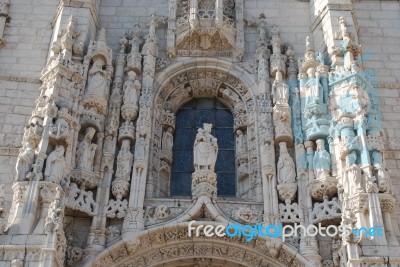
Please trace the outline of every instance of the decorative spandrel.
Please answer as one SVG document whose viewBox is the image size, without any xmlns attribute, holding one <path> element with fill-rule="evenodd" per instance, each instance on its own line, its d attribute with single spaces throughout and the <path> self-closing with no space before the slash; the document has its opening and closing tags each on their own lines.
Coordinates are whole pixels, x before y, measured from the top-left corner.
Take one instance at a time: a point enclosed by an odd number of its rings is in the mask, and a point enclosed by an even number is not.
<svg viewBox="0 0 400 267">
<path fill-rule="evenodd" d="M 171 196 L 190 196 L 191 192 L 191 176 L 194 171 L 193 162 L 193 145 L 199 128 L 203 127 L 204 122 L 213 124 L 211 133 L 218 141 L 218 154 L 216 162 L 215 171 L 217 174 L 217 179 L 218 195 L 223 196 L 235 196 L 236 192 L 235 157 L 234 147 L 235 148 L 233 125 L 233 116 L 229 109 L 222 103 L 212 98 L 201 98 L 195 99 L 181 107 L 176 116 L 176 127 L 174 135 L 173 153 L 173 157 L 171 177 Z"/>
</svg>

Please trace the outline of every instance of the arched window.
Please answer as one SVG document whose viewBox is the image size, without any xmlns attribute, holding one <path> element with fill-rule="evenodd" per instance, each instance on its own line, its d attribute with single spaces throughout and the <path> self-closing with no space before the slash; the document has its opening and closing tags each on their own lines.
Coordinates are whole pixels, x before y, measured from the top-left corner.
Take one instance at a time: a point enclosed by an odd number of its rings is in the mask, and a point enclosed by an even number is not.
<svg viewBox="0 0 400 267">
<path fill-rule="evenodd" d="M 217 174 L 217 191 L 218 196 L 236 196 L 235 155 L 235 147 L 233 127 L 233 117 L 231 111 L 223 104 L 216 99 L 212 98 L 199 98 L 191 101 L 180 108 L 176 115 L 176 123 L 173 148 L 173 159 L 171 177 L 171 196 L 191 196 L 191 176 L 194 171 L 193 162 L 193 145 L 197 133 L 197 129 L 203 127 L 203 123 L 213 123 L 212 135 L 216 137 L 219 149 L 215 170 Z"/>
</svg>

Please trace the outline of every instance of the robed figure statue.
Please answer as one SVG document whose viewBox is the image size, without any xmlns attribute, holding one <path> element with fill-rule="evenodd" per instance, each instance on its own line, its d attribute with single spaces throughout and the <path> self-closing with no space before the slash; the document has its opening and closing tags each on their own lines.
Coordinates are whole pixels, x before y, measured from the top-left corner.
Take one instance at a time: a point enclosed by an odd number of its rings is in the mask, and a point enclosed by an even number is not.
<svg viewBox="0 0 400 267">
<path fill-rule="evenodd" d="M 194 144 L 194 163 L 195 171 L 200 170 L 209 170 L 214 172 L 217 157 L 218 149 L 217 140 L 211 133 L 212 124 L 203 123 L 203 128 L 199 128 L 196 137 Z"/>
</svg>

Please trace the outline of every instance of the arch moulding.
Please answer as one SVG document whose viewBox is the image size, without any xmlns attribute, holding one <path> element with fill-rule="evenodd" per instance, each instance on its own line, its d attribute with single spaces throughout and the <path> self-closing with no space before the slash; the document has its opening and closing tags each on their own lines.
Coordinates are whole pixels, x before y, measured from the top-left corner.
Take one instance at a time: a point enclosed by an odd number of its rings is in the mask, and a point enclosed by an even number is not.
<svg viewBox="0 0 400 267">
<path fill-rule="evenodd" d="M 209 97 L 214 97 L 230 108 L 234 117 L 234 132 L 239 131 L 246 143 L 247 151 L 236 151 L 237 179 L 243 184 L 238 186 L 237 196 L 243 199 L 262 202 L 262 193 L 259 163 L 257 108 L 258 85 L 255 76 L 234 64 L 220 59 L 210 58 L 199 58 L 179 62 L 168 67 L 157 74 L 154 80 L 154 113 L 151 152 L 151 169 L 146 188 L 146 197 L 169 197 L 169 192 L 170 174 L 172 158 L 172 151 L 167 151 L 159 145 L 166 131 L 175 131 L 175 115 L 180 106 L 194 98 Z M 251 170 L 258 170 L 257 173 Z"/>
<path fill-rule="evenodd" d="M 188 222 L 167 226 L 161 226 L 138 233 L 135 240 L 121 240 L 115 244 L 101 252 L 95 259 L 87 263 L 84 267 L 100 267 L 104 266 L 127 267 L 178 266 L 184 262 L 195 262 L 200 259 L 204 262 L 213 264 L 208 266 L 223 266 L 228 263 L 232 266 L 237 266 L 282 267 L 286 266 L 297 267 L 311 267 L 310 263 L 295 250 L 283 243 L 278 239 L 258 237 L 249 242 L 245 242 L 245 237 L 203 237 L 188 236 Z M 214 222 L 199 222 L 198 223 L 217 224 Z"/>
</svg>

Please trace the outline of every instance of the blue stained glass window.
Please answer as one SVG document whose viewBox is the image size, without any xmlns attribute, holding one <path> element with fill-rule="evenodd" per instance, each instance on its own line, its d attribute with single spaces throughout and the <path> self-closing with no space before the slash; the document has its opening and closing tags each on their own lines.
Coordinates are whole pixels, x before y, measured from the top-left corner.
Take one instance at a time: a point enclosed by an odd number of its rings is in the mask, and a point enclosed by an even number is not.
<svg viewBox="0 0 400 267">
<path fill-rule="evenodd" d="M 174 135 L 173 155 L 173 159 L 171 177 L 171 196 L 191 196 L 191 176 L 194 171 L 193 162 L 193 145 L 198 128 L 202 127 L 204 123 L 213 123 L 212 133 L 217 139 L 219 150 L 215 170 L 217 174 L 217 182 L 218 196 L 236 196 L 235 156 L 234 147 L 235 147 L 233 127 L 233 116 L 230 110 L 224 104 L 213 98 L 198 98 L 187 103 L 176 113 L 176 127 Z"/>
</svg>

